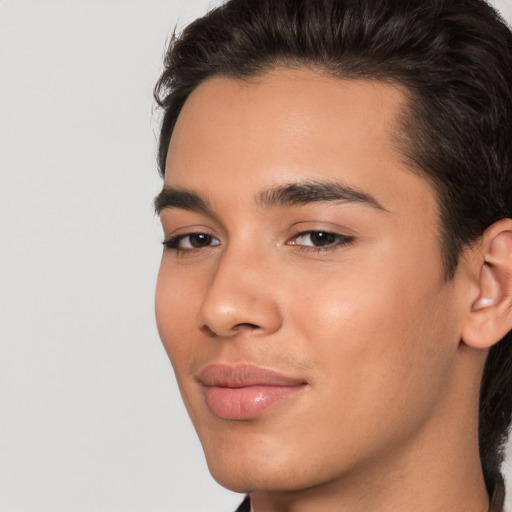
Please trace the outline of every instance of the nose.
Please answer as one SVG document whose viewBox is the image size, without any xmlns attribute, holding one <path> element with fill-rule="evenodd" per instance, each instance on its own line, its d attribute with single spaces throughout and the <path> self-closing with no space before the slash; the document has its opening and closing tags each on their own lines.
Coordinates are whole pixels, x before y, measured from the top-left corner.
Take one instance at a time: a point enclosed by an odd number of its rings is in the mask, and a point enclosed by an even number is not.
<svg viewBox="0 0 512 512">
<path fill-rule="evenodd" d="M 229 248 L 220 258 L 206 292 L 200 308 L 200 323 L 203 330 L 216 337 L 233 337 L 240 333 L 249 331 L 254 334 L 262 335 L 275 333 L 282 326 L 282 320 L 277 301 L 276 287 L 277 283 L 271 277 L 269 271 L 269 265 L 265 256 L 252 253 L 249 248 L 240 250 Z"/>
</svg>

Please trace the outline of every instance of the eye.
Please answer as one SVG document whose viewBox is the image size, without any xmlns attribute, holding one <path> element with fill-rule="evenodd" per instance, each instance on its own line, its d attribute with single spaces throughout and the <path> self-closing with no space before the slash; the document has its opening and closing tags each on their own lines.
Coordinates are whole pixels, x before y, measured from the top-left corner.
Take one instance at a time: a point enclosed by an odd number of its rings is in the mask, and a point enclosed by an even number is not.
<svg viewBox="0 0 512 512">
<path fill-rule="evenodd" d="M 348 244 L 353 241 L 353 237 L 351 237 L 328 231 L 307 231 L 298 234 L 290 240 L 289 245 L 296 245 L 305 248 L 319 248 L 317 249 L 326 248 L 334 248 Z"/>
<path fill-rule="evenodd" d="M 163 243 L 165 247 L 179 251 L 177 252 L 184 251 L 196 250 L 212 246 L 216 246 L 220 245 L 220 241 L 211 235 L 206 233 L 190 233 L 186 234 L 180 235 L 166 239 Z"/>
</svg>

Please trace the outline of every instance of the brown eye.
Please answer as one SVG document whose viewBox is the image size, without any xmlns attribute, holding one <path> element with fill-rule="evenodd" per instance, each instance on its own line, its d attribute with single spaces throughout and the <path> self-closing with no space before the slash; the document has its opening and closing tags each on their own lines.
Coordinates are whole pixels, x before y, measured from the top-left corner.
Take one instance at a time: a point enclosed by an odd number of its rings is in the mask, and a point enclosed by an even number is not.
<svg viewBox="0 0 512 512">
<path fill-rule="evenodd" d="M 291 243 L 291 245 L 296 245 L 304 247 L 309 247 L 318 248 L 334 246 L 344 245 L 352 241 L 352 237 L 350 237 L 332 232 L 326 231 L 307 231 L 296 236 Z"/>
<path fill-rule="evenodd" d="M 188 245 L 192 248 L 200 248 L 209 246 L 212 243 L 213 237 L 210 235 L 202 233 L 197 233 L 186 236 L 181 240 L 184 242 L 188 240 Z"/>
<path fill-rule="evenodd" d="M 311 241 L 312 245 L 319 247 L 320 246 L 331 245 L 337 241 L 337 235 L 333 233 L 328 232 L 324 232 L 318 231 L 320 232 L 311 232 L 309 236 Z"/>
<path fill-rule="evenodd" d="M 329 231 L 322 231 L 304 231 L 293 237 L 286 245 L 295 245 L 300 249 L 307 251 L 307 250 L 324 251 L 340 248 L 353 242 L 355 237 L 343 235 Z"/>
<path fill-rule="evenodd" d="M 190 233 L 170 238 L 164 241 L 164 245 L 168 248 L 178 251 L 185 251 L 196 250 L 212 246 L 217 246 L 221 243 L 218 239 L 207 233 Z"/>
</svg>

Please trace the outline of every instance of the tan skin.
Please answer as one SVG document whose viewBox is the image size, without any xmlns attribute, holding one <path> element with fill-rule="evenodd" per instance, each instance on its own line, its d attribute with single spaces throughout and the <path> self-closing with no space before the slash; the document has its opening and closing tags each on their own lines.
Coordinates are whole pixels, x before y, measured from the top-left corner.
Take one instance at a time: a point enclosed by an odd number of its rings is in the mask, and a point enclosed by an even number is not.
<svg viewBox="0 0 512 512">
<path fill-rule="evenodd" d="M 438 235 L 439 214 L 435 194 L 428 182 L 410 170 L 394 144 L 398 117 L 406 105 L 405 93 L 396 86 L 363 80 L 346 81 L 307 69 L 277 69 L 247 82 L 217 76 L 200 85 L 187 100 L 173 133 L 168 154 L 165 187 L 193 192 L 209 205 L 208 210 L 172 205 L 160 211 L 164 234 L 174 242 L 163 253 L 156 294 L 156 313 L 159 332 L 174 368 L 183 399 L 201 441 L 211 473 L 220 484 L 239 492 L 251 492 L 255 512 L 354 512 L 412 510 L 416 512 L 485 512 L 489 504 L 480 468 L 477 439 L 478 388 L 486 352 L 511 326 L 504 303 L 511 274 L 500 270 L 510 265 L 512 220 L 495 224 L 473 249 L 465 251 L 453 280 L 445 281 Z M 271 406 L 255 418 L 234 421 L 218 417 L 207 406 L 204 388 L 197 380 L 199 370 L 213 361 L 229 364 L 247 363 L 275 370 L 306 383 L 298 395 Z M 318 200 L 297 204 L 265 203 L 260 197 L 265 191 L 301 183 L 339 183 L 365 195 L 365 200 Z M 506 263 L 487 263 L 492 256 Z"/>
</svg>

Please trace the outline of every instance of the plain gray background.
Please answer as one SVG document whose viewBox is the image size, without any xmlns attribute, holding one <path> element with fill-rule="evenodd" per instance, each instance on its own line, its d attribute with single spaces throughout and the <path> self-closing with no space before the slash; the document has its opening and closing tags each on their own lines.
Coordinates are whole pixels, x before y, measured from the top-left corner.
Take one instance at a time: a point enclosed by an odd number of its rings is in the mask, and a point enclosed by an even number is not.
<svg viewBox="0 0 512 512">
<path fill-rule="evenodd" d="M 112 512 L 123 511 L 224 512 L 236 509 L 240 496 L 220 488 L 209 476 L 199 444 L 180 401 L 172 372 L 154 326 L 153 309 L 154 284 L 159 261 L 161 233 L 150 203 L 161 186 L 155 166 L 155 134 L 158 125 L 152 113 L 152 88 L 157 78 L 166 41 L 176 23 L 181 27 L 216 3 L 205 0 L 0 0 L 0 205 L 0 512 Z M 495 1 L 505 16 L 512 20 L 512 0 Z M 512 481 L 511 462 L 504 468 Z"/>
</svg>

